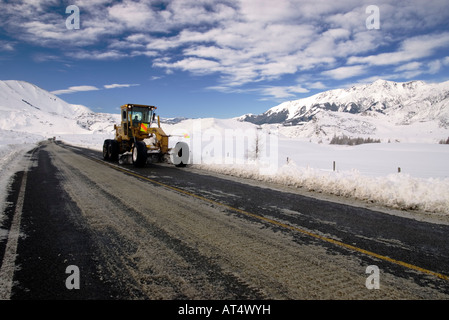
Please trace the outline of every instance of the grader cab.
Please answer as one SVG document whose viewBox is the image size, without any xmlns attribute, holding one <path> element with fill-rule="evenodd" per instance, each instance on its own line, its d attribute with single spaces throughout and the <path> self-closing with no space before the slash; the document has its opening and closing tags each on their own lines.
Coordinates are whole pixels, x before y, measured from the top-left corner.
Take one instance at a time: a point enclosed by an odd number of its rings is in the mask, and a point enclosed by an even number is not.
<svg viewBox="0 0 449 320">
<path fill-rule="evenodd" d="M 158 109 L 154 106 L 134 104 L 121 105 L 121 125 L 114 125 L 115 133 L 115 139 L 108 139 L 104 141 L 103 148 L 103 157 L 105 160 L 126 162 L 125 159 L 131 158 L 132 164 L 139 167 L 144 166 L 148 161 L 155 162 L 163 162 L 169 160 L 177 166 L 184 166 L 188 163 L 189 153 L 189 146 L 184 142 L 178 142 L 174 148 L 169 148 L 169 137 L 160 126 L 160 118 L 156 117 L 155 110 Z"/>
</svg>

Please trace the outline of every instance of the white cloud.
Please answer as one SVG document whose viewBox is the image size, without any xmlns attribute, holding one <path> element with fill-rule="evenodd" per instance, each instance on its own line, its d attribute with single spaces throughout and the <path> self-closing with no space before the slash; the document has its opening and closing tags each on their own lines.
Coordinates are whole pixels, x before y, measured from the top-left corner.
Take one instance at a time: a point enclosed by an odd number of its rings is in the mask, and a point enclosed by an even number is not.
<svg viewBox="0 0 449 320">
<path fill-rule="evenodd" d="M 116 23 L 121 24 L 130 29 L 140 30 L 151 27 L 154 28 L 158 21 L 158 15 L 144 2 L 138 2 L 125 0 L 121 3 L 115 4 L 107 9 L 110 18 L 116 20 Z"/>
<path fill-rule="evenodd" d="M 73 58 L 79 59 L 94 60 L 112 60 L 124 58 L 130 56 L 130 52 L 123 52 L 118 50 L 100 51 L 96 50 L 92 51 L 86 50 L 77 50 L 79 51 L 75 51 L 67 53 L 67 55 Z"/>
<path fill-rule="evenodd" d="M 13 51 L 15 50 L 14 45 L 14 43 L 7 41 L 0 40 L 0 51 Z"/>
<path fill-rule="evenodd" d="M 69 94 L 79 92 L 92 91 L 101 90 L 94 86 L 90 86 L 84 85 L 82 86 L 73 86 L 66 89 L 58 90 L 50 92 L 56 95 L 67 94 Z"/>
<path fill-rule="evenodd" d="M 104 88 L 109 89 L 122 88 L 126 88 L 135 86 L 139 86 L 139 84 L 111 84 L 109 85 L 104 85 Z"/>
<path fill-rule="evenodd" d="M 56 95 L 68 94 L 80 92 L 93 91 L 101 90 L 101 89 L 94 86 L 84 85 L 80 85 L 82 86 L 72 86 L 66 89 L 65 89 L 58 90 L 50 92 Z M 110 84 L 102 86 L 106 89 L 126 88 L 134 86 L 139 86 L 139 84 Z"/>
<path fill-rule="evenodd" d="M 161 17 L 165 18 L 166 29 L 179 28 L 179 26 L 195 26 L 214 25 L 214 24 L 230 20 L 235 20 L 236 16 L 236 12 L 233 6 L 235 6 L 235 1 L 199 0 L 188 1 L 184 0 L 173 0 L 168 2 L 166 10 L 160 12 Z"/>
<path fill-rule="evenodd" d="M 400 66 L 395 69 L 395 71 L 408 71 L 417 70 L 421 68 L 422 64 L 423 63 L 418 62 L 414 61 L 416 62 L 411 62 Z"/>
<path fill-rule="evenodd" d="M 267 22 L 273 23 L 274 22 L 288 21 L 300 17 L 300 2 L 295 1 L 281 0 L 274 1 L 270 0 L 243 0 L 238 2 L 240 10 L 240 14 L 248 21 Z"/>
<path fill-rule="evenodd" d="M 395 68 L 394 72 L 398 72 L 395 78 L 401 78 L 412 79 L 422 74 L 435 74 L 439 72 L 443 67 L 447 65 L 446 61 L 447 59 L 449 63 L 449 61 L 446 57 L 442 59 L 436 59 L 426 62 L 416 62 L 418 61 L 408 63 Z"/>
<path fill-rule="evenodd" d="M 311 89 L 326 89 L 326 86 L 320 81 L 316 81 L 318 82 L 307 83 L 307 87 Z"/>
<path fill-rule="evenodd" d="M 322 72 L 322 75 L 329 77 L 333 79 L 340 80 L 349 78 L 361 75 L 365 73 L 366 71 L 366 67 L 361 65 L 357 65 L 355 66 L 349 66 L 341 67 L 334 69 Z"/>
<path fill-rule="evenodd" d="M 440 60 L 433 60 L 427 64 L 428 70 L 428 71 L 430 74 L 434 74 L 438 72 L 441 68 L 443 64 L 442 63 Z"/>
<path fill-rule="evenodd" d="M 275 86 L 262 89 L 261 92 L 263 95 L 270 96 L 276 98 L 285 98 L 294 97 L 296 92 L 297 93 L 305 93 L 309 92 L 309 90 L 304 88 L 300 85 L 295 85 L 297 86 Z"/>
<path fill-rule="evenodd" d="M 442 62 L 444 66 L 445 64 L 445 66 L 449 65 L 449 56 L 445 56 L 447 57 L 443 58 Z"/>
<path fill-rule="evenodd" d="M 449 32 L 441 33 L 414 37 L 406 39 L 401 43 L 399 50 L 391 52 L 382 53 L 363 57 L 351 57 L 347 60 L 349 64 L 359 64 L 363 63 L 376 66 L 393 65 L 414 60 L 428 57 L 432 55 L 435 50 L 449 46 Z"/>
<path fill-rule="evenodd" d="M 170 69 L 178 69 L 184 71 L 188 71 L 192 72 L 196 74 L 208 74 L 220 71 L 220 65 L 218 62 L 206 59 L 190 57 L 174 62 L 168 62 L 163 59 L 156 60 L 152 66 L 160 67 Z"/>
</svg>

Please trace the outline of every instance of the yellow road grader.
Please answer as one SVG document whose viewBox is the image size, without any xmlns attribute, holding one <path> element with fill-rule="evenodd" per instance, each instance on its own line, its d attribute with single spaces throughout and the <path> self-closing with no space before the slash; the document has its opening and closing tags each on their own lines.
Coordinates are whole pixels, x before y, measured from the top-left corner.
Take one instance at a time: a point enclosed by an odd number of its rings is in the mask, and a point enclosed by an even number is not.
<svg viewBox="0 0 449 320">
<path fill-rule="evenodd" d="M 133 165 L 138 167 L 142 167 L 148 162 L 163 162 L 170 161 L 178 167 L 184 167 L 188 163 L 189 157 L 189 147 L 187 143 L 183 142 L 177 142 L 174 148 L 169 148 L 169 136 L 161 128 L 159 115 L 156 120 L 155 110 L 158 108 L 154 106 L 135 104 L 126 104 L 121 106 L 121 125 L 114 125 L 115 133 L 115 139 L 105 139 L 103 146 L 103 156 L 104 160 L 113 161 L 119 161 L 127 164 L 129 158 Z"/>
</svg>

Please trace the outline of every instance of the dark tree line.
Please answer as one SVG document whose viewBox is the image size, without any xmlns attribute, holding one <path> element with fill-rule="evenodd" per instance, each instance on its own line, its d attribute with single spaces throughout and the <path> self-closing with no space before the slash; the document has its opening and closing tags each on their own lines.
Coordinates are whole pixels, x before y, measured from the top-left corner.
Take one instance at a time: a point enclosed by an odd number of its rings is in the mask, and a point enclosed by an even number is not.
<svg viewBox="0 0 449 320">
<path fill-rule="evenodd" d="M 368 143 L 381 143 L 380 139 L 366 138 L 360 138 L 362 137 L 355 138 L 351 138 L 345 135 L 341 136 L 338 137 L 334 135 L 335 136 L 331 139 L 330 144 L 345 145 L 358 145 Z"/>
<path fill-rule="evenodd" d="M 439 141 L 439 144 L 449 144 L 449 137 L 445 140 L 443 139 Z"/>
</svg>

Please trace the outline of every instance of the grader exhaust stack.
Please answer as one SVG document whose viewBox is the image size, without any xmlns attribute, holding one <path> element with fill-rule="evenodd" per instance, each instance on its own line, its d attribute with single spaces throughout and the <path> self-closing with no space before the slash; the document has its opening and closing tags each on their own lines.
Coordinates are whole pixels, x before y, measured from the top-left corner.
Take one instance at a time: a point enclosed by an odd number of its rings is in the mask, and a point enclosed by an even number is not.
<svg viewBox="0 0 449 320">
<path fill-rule="evenodd" d="M 187 143 L 183 142 L 178 142 L 173 149 L 169 149 L 169 137 L 163 130 L 160 125 L 159 117 L 156 118 L 155 110 L 157 109 L 155 106 L 132 104 L 121 105 L 121 125 L 114 125 L 115 133 L 115 139 L 108 139 L 104 141 L 103 150 L 103 159 L 113 161 L 123 161 L 129 157 L 134 165 L 140 167 L 145 165 L 147 161 L 156 162 L 163 162 L 170 159 L 172 163 L 179 167 L 183 167 L 188 163 L 189 155 L 189 148 Z M 157 126 L 154 124 L 157 120 Z"/>
</svg>

